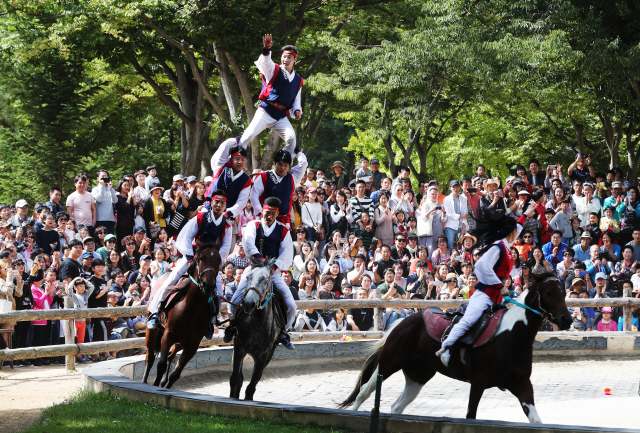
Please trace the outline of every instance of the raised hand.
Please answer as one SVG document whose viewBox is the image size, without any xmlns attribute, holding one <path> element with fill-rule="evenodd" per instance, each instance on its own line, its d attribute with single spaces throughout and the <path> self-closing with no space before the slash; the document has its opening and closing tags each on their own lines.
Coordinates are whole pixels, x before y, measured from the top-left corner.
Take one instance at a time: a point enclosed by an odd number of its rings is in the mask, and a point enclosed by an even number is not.
<svg viewBox="0 0 640 433">
<path fill-rule="evenodd" d="M 270 50 L 272 47 L 272 35 L 270 34 L 265 34 L 263 37 L 263 44 L 264 48 Z"/>
</svg>

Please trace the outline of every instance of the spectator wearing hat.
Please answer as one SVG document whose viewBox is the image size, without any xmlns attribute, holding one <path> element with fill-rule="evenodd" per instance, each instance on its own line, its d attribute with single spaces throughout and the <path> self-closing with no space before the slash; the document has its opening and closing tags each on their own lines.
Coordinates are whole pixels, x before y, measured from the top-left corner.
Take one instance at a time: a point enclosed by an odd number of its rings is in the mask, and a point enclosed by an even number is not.
<svg viewBox="0 0 640 433">
<path fill-rule="evenodd" d="M 102 226 L 106 228 L 107 233 L 112 234 L 115 232 L 115 227 L 114 204 L 119 203 L 109 173 L 105 170 L 102 169 L 97 172 L 98 185 L 92 189 L 91 194 L 95 200 L 95 205 L 97 214 L 96 219 L 95 226 Z"/>
<path fill-rule="evenodd" d="M 21 199 L 17 201 L 15 206 L 16 210 L 16 215 L 10 218 L 9 220 L 14 230 L 18 228 L 26 225 L 33 220 L 28 216 L 28 210 L 29 206 L 26 200 Z"/>
<path fill-rule="evenodd" d="M 95 259 L 101 259 L 101 256 L 95 250 L 95 241 L 93 237 L 88 236 L 82 239 L 83 247 L 83 252 L 87 252 L 91 254 L 94 260 Z"/>
<path fill-rule="evenodd" d="M 437 238 L 444 233 L 443 223 L 446 221 L 447 216 L 444 208 L 438 200 L 439 190 L 434 184 L 427 187 L 426 198 L 422 200 L 422 205 L 416 210 L 415 214 L 417 221 L 417 234 L 419 239 L 418 244 L 428 247 L 429 257 L 433 254 L 438 247 L 437 242 Z"/>
<path fill-rule="evenodd" d="M 618 326 L 616 322 L 612 320 L 612 307 L 606 306 L 601 308 L 602 318 L 598 323 L 596 329 L 601 332 L 612 331 L 618 331 Z"/>
<path fill-rule="evenodd" d="M 92 271 L 92 261 L 94 260 L 93 255 L 92 253 L 88 252 L 83 252 L 79 259 L 82 265 L 82 271 L 80 276 L 83 278 L 87 279 L 91 277 Z"/>
<path fill-rule="evenodd" d="M 171 207 L 161 196 L 161 194 L 164 189 L 159 184 L 155 183 L 150 185 L 149 190 L 150 195 L 143 201 L 143 212 L 142 216 L 145 222 L 145 231 L 152 234 L 151 227 L 155 227 L 154 231 L 157 231 L 158 228 L 167 226 L 166 219 L 170 216 Z"/>
<path fill-rule="evenodd" d="M 456 180 L 452 180 L 450 183 L 451 194 L 445 198 L 443 204 L 447 217 L 445 223 L 445 231 L 447 238 L 448 249 L 452 249 L 455 247 L 456 239 L 456 235 L 460 232 L 463 236 L 467 229 L 467 219 L 469 218 L 467 200 L 465 196 L 460 194 L 460 183 Z"/>
<path fill-rule="evenodd" d="M 347 175 L 344 171 L 344 167 L 341 161 L 335 161 L 331 168 L 331 169 L 335 174 L 334 179 L 336 183 L 336 189 L 339 190 L 343 188 L 348 186 L 349 181 L 349 177 Z"/>
<path fill-rule="evenodd" d="M 382 180 L 387 177 L 387 174 L 379 171 L 380 166 L 380 162 L 378 158 L 373 158 L 370 163 L 370 166 L 372 174 L 372 187 L 376 190 L 381 189 L 382 185 Z"/>
<path fill-rule="evenodd" d="M 117 244 L 117 240 L 116 236 L 112 234 L 107 234 L 104 239 L 104 246 L 95 251 L 99 254 L 102 260 L 106 261 L 108 254 L 109 250 L 116 248 Z"/>
<path fill-rule="evenodd" d="M 146 254 L 141 254 L 139 261 L 139 269 L 135 271 L 131 272 L 127 278 L 128 283 L 132 284 L 136 283 L 140 275 L 145 276 L 150 280 L 153 276 L 151 273 L 151 269 L 152 257 Z"/>
<path fill-rule="evenodd" d="M 77 225 L 85 225 L 89 228 L 89 233 L 92 234 L 94 230 L 97 219 L 97 214 L 95 198 L 91 194 L 86 191 L 88 180 L 86 174 L 82 173 L 75 177 L 74 182 L 76 189 L 76 191 L 69 195 L 66 200 L 67 212 L 72 219 L 74 219 Z"/>
<path fill-rule="evenodd" d="M 574 246 L 573 249 L 575 253 L 575 257 L 578 261 L 583 262 L 590 259 L 590 246 L 592 243 L 592 237 L 589 231 L 584 231 L 580 236 L 580 244 Z"/>
<path fill-rule="evenodd" d="M 175 192 L 179 190 L 184 191 L 187 189 L 185 185 L 185 178 L 180 174 L 175 174 L 172 179 L 172 184 L 170 188 L 163 192 L 163 197 L 167 202 L 170 199 L 175 200 Z M 174 195 L 174 197 L 171 196 Z"/>
<path fill-rule="evenodd" d="M 480 219 L 487 214 L 491 214 L 502 215 L 506 213 L 505 203 L 499 195 L 497 190 L 498 188 L 498 181 L 494 179 L 486 179 L 484 182 L 484 187 L 486 194 L 480 201 L 479 214 Z"/>
<path fill-rule="evenodd" d="M 611 217 L 617 222 L 619 221 L 621 216 L 618 210 L 621 204 L 625 203 L 625 197 L 623 193 L 623 187 L 622 183 L 618 181 L 614 181 L 611 185 L 611 195 L 605 199 L 601 208 L 605 209 L 609 206 L 613 208 L 613 214 Z"/>
<path fill-rule="evenodd" d="M 586 230 L 587 225 L 590 223 L 589 219 L 589 215 L 593 213 L 599 214 L 601 208 L 601 204 L 599 199 L 593 196 L 594 188 L 593 184 L 586 182 L 581 186 L 584 194 L 584 199 L 576 202 L 576 209 L 577 215 L 581 222 L 581 226 Z"/>
<path fill-rule="evenodd" d="M 148 194 L 150 194 L 150 189 L 151 185 L 160 183 L 160 181 L 157 177 L 157 169 L 155 165 L 151 165 L 146 167 L 147 176 L 145 179 L 145 187 L 147 191 Z"/>
</svg>

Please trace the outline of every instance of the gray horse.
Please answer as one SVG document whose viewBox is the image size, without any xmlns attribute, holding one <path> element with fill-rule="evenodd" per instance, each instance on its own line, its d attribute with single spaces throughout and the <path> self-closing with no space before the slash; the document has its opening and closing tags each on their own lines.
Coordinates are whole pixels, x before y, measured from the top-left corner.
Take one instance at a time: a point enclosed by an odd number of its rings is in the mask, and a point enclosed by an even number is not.
<svg viewBox="0 0 640 433">
<path fill-rule="evenodd" d="M 254 366 L 251 380 L 245 391 L 245 400 L 252 400 L 258 383 L 265 368 L 271 360 L 278 343 L 278 337 L 282 328 L 278 325 L 274 312 L 275 302 L 271 285 L 271 276 L 275 266 L 275 258 L 264 262 L 252 262 L 250 271 L 246 274 L 246 286 L 243 304 L 244 314 L 234 321 L 237 332 L 235 339 L 233 355 L 233 370 L 230 380 L 230 397 L 239 399 L 243 381 L 243 375 L 242 371 L 244 358 L 248 354 L 254 359 Z"/>
</svg>

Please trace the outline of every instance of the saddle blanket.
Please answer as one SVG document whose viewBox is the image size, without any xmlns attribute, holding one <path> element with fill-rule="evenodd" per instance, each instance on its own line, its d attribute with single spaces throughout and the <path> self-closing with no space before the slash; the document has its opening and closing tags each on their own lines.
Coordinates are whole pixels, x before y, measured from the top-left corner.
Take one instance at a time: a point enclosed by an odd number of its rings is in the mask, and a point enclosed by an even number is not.
<svg viewBox="0 0 640 433">
<path fill-rule="evenodd" d="M 478 347 L 483 345 L 490 341 L 495 333 L 507 308 L 495 305 L 486 310 L 478 321 L 456 344 L 460 343 L 467 346 Z M 444 312 L 437 308 L 426 308 L 423 313 L 423 317 L 428 334 L 437 341 L 443 341 L 448 335 L 453 325 L 459 321 L 462 317 L 462 312 L 459 310 L 454 313 Z"/>
</svg>

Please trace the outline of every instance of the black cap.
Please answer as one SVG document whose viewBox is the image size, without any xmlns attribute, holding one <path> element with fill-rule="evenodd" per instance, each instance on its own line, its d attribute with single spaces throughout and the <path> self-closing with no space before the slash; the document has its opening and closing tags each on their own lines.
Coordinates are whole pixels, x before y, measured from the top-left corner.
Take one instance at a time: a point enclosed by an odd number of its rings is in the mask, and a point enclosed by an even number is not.
<svg viewBox="0 0 640 433">
<path fill-rule="evenodd" d="M 459 186 L 460 186 L 460 184 L 458 180 L 452 180 L 449 185 L 450 187 Z"/>
</svg>

